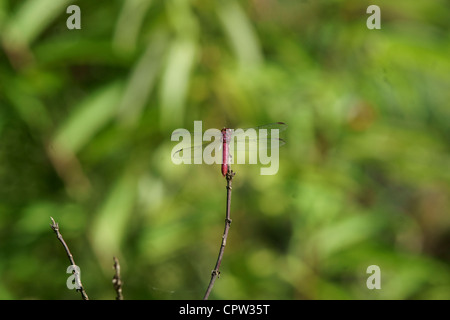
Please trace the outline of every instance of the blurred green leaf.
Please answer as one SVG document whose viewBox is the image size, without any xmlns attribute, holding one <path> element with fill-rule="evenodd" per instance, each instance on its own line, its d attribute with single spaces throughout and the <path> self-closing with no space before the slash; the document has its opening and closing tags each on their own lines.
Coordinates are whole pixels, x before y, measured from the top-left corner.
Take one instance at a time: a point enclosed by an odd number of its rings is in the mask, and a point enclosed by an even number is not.
<svg viewBox="0 0 450 320">
<path fill-rule="evenodd" d="M 259 41 L 248 18 L 243 10 L 236 1 L 228 1 L 219 5 L 217 15 L 222 23 L 227 36 L 239 62 L 241 68 L 245 68 L 260 67 L 262 60 L 262 56 L 259 45 Z"/>
<path fill-rule="evenodd" d="M 153 37 L 145 51 L 137 62 L 131 74 L 124 93 L 123 98 L 120 104 L 118 116 L 120 117 L 123 122 L 129 125 L 135 122 L 140 116 L 144 107 L 148 102 L 151 93 L 156 82 L 156 78 L 160 69 L 160 65 L 162 64 L 162 59 L 167 43 L 167 36 L 158 34 Z"/>
<path fill-rule="evenodd" d="M 13 47 L 20 47 L 31 44 L 50 23 L 58 16 L 66 13 L 66 8 L 72 2 L 68 0 L 55 1 L 51 0 L 28 0 L 22 2 L 16 13 L 9 20 L 2 38 Z"/>
<path fill-rule="evenodd" d="M 127 229 L 127 225 L 131 216 L 134 205 L 134 201 L 136 196 L 136 177 L 129 172 L 125 172 L 112 187 L 107 197 L 96 215 L 92 218 L 93 222 L 90 228 L 90 237 L 93 248 L 105 271 L 110 270 L 108 263 L 110 264 L 113 256 L 122 256 L 121 246 L 125 238 L 128 234 Z"/>
<path fill-rule="evenodd" d="M 190 38 L 180 38 L 172 44 L 166 63 L 166 67 L 163 74 L 162 83 L 160 94 L 161 104 L 161 123 L 164 128 L 172 128 L 181 126 L 183 118 L 185 114 L 186 101 L 185 100 L 190 80 L 189 78 L 196 54 L 196 45 Z"/>
<path fill-rule="evenodd" d="M 402 0 L 381 4 L 381 31 L 366 28 L 367 5 L 357 0 L 318 1 L 151 1 L 137 0 L 101 2 L 92 1 L 0 0 L 0 182 L 0 297 L 6 299 L 77 299 L 65 286 L 67 257 L 48 225 L 50 215 L 57 219 L 82 273 L 90 297 L 111 299 L 112 256 L 119 256 L 128 299 L 198 299 L 204 294 L 222 238 L 227 185 L 219 165 L 176 165 L 171 162 L 171 131 L 181 127 L 192 130 L 194 120 L 203 120 L 203 128 L 250 127 L 278 121 L 287 122 L 286 143 L 280 150 L 280 168 L 275 176 L 260 176 L 261 165 L 232 165 L 237 174 L 233 180 L 231 226 L 220 275 L 211 297 L 217 299 L 449 299 L 450 285 L 448 238 L 450 227 L 449 123 L 449 23 L 447 0 Z M 68 4 L 77 4 L 81 7 L 82 30 L 69 30 L 66 26 Z M 368 265 L 381 267 L 381 291 L 366 288 Z M 40 286 L 29 286 L 38 279 Z"/>
<path fill-rule="evenodd" d="M 85 99 L 77 106 L 74 109 L 74 111 L 60 127 L 57 131 L 53 140 L 53 144 L 58 148 L 76 153 L 104 126 L 116 115 L 118 107 L 118 102 L 122 93 L 122 83 L 114 82 L 102 88 Z"/>
<path fill-rule="evenodd" d="M 145 16 L 153 1 L 145 0 L 131 0 L 123 2 L 123 6 L 120 16 L 118 17 L 113 41 L 113 45 L 121 52 L 126 52 L 124 53 L 133 52 L 136 48 L 140 30 L 144 21 Z"/>
</svg>

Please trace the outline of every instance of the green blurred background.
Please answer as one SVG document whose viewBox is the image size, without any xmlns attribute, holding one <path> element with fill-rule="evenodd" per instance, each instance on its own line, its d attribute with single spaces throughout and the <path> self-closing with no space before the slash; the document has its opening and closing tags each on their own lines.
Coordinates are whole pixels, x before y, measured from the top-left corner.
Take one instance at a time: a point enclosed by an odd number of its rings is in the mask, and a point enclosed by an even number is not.
<svg viewBox="0 0 450 320">
<path fill-rule="evenodd" d="M 218 165 L 173 165 L 171 132 L 179 127 L 193 130 L 193 120 L 203 120 L 203 128 L 246 127 L 279 121 L 288 123 L 287 144 L 280 149 L 280 170 L 275 176 L 260 176 L 260 165 L 236 165 L 231 208 L 232 223 L 222 266 L 210 299 L 450 299 L 450 171 L 450 68 L 449 1 L 401 1 L 321 0 L 290 1 L 122 0 L 110 1 L 0 0 L 0 291 L 0 299 L 79 299 L 81 295 L 66 288 L 68 258 L 49 225 L 54 216 L 81 272 L 83 285 L 91 299 L 114 299 L 112 257 L 117 256 L 121 263 L 125 299 L 202 299 L 221 243 L 225 214 L 226 184 Z M 368 30 L 366 8 L 373 3 L 381 7 L 381 30 Z M 66 8 L 73 3 L 81 8 L 81 30 L 68 30 Z M 372 264 L 381 267 L 381 290 L 368 290 L 366 268 Z"/>
</svg>

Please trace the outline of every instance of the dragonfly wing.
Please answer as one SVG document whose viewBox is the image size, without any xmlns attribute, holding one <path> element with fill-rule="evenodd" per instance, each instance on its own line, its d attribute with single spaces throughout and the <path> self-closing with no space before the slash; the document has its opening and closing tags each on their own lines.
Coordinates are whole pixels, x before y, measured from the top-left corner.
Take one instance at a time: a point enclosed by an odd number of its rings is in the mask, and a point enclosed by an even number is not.
<svg viewBox="0 0 450 320">
<path fill-rule="evenodd" d="M 259 139 L 255 139 L 239 140 L 230 145 L 230 150 L 237 151 L 252 151 L 265 150 L 274 148 L 278 148 L 285 144 L 285 140 L 278 138 L 261 138 Z"/>
<path fill-rule="evenodd" d="M 190 147 L 182 148 L 174 152 L 172 156 L 175 158 L 184 160 L 188 160 L 201 159 L 205 148 L 210 145 L 217 150 L 222 150 L 222 143 L 219 141 L 215 141 L 211 142 L 208 142 L 201 145 L 194 146 Z"/>
<path fill-rule="evenodd" d="M 272 130 L 277 130 L 278 135 L 283 131 L 287 129 L 287 124 L 286 124 L 282 122 L 275 122 L 277 123 L 273 123 L 260 126 L 252 128 L 241 129 L 237 129 L 233 130 L 233 133 L 231 137 L 233 139 L 254 139 L 263 133 L 259 130 L 265 130 L 267 135 L 264 136 L 264 138 L 272 138 L 276 132 L 272 132 Z"/>
<path fill-rule="evenodd" d="M 180 149 L 173 153 L 173 157 L 179 159 L 187 160 L 190 159 L 201 158 L 203 153 L 203 148 L 204 148 L 203 144 L 198 146 L 190 147 Z"/>
<path fill-rule="evenodd" d="M 255 130 L 266 129 L 269 131 L 269 130 L 274 129 L 278 129 L 280 132 L 286 130 L 287 128 L 287 124 L 283 122 L 274 122 L 276 123 L 272 123 L 264 125 L 259 126 L 254 128 Z"/>
<path fill-rule="evenodd" d="M 282 146 L 286 143 L 284 139 L 278 138 L 269 138 L 267 139 L 259 139 L 258 146 L 257 145 L 259 151 L 260 150 L 275 149 Z"/>
</svg>

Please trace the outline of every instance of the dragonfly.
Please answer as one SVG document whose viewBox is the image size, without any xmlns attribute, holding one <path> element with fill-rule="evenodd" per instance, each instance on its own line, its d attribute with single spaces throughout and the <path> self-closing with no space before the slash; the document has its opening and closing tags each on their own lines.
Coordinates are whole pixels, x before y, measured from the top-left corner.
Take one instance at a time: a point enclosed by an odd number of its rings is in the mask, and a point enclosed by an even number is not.
<svg viewBox="0 0 450 320">
<path fill-rule="evenodd" d="M 185 129 L 173 131 L 172 136 L 187 135 L 194 138 L 194 146 L 190 146 L 190 137 L 188 141 L 189 146 L 183 148 L 175 149 L 172 156 L 181 160 L 185 163 L 191 163 L 192 159 L 196 165 L 201 163 L 203 156 L 205 163 L 212 164 L 213 160 L 211 158 L 207 159 L 206 156 L 210 154 L 213 150 L 216 156 L 212 157 L 216 160 L 220 157 L 217 163 L 221 163 L 221 172 L 224 177 L 228 174 L 232 163 L 232 154 L 236 151 L 242 151 L 249 152 L 250 163 L 255 163 L 255 152 L 270 149 L 278 148 L 286 143 L 284 139 L 279 138 L 279 132 L 286 130 L 287 124 L 283 122 L 276 122 L 251 128 L 241 129 L 236 129 L 224 128 L 220 130 L 214 129 L 209 129 L 204 132 L 198 132 L 195 128 L 193 134 Z M 245 155 L 240 154 L 238 157 L 238 163 L 245 163 Z M 201 143 L 206 140 L 210 142 L 214 136 L 214 142 Z"/>
</svg>

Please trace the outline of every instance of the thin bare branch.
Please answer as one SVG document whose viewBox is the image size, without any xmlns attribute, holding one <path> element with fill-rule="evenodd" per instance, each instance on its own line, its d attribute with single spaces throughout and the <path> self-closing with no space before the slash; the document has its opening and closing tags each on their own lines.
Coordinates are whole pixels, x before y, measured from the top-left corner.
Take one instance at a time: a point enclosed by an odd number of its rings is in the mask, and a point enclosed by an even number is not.
<svg viewBox="0 0 450 320">
<path fill-rule="evenodd" d="M 116 298 L 116 300 L 123 300 L 122 287 L 123 282 L 122 281 L 120 275 L 120 267 L 119 260 L 115 257 L 113 257 L 114 263 L 115 274 L 112 280 L 113 285 L 117 295 Z"/>
<path fill-rule="evenodd" d="M 226 211 L 225 226 L 220 249 L 217 261 L 214 269 L 211 274 L 211 279 L 205 294 L 203 301 L 208 299 L 215 282 L 218 277 L 219 277 L 220 273 L 219 269 L 221 264 L 227 240 L 229 230 L 231 223 L 230 212 L 231 196 L 232 184 L 232 180 L 236 173 L 231 170 L 229 170 L 226 176 L 227 182 L 227 194 Z"/>
<path fill-rule="evenodd" d="M 73 256 L 70 251 L 59 230 L 59 226 L 52 217 L 50 217 L 52 221 L 50 225 L 53 230 L 57 236 L 58 239 L 62 244 L 65 250 L 70 262 L 72 266 L 76 266 Z M 76 271 L 74 271 L 76 278 L 76 282 L 79 284 L 79 288 L 77 289 L 81 294 L 83 300 L 89 300 L 89 299 L 84 288 L 81 283 L 81 280 L 79 274 L 76 274 Z"/>
</svg>

